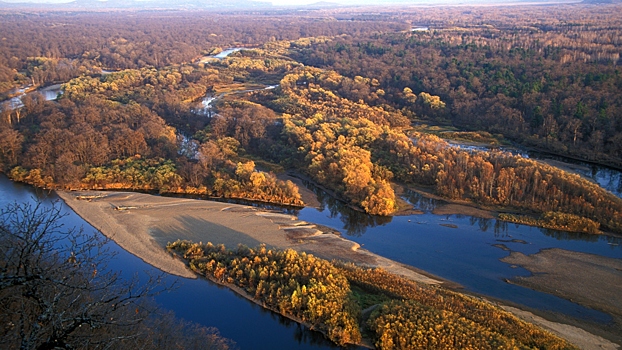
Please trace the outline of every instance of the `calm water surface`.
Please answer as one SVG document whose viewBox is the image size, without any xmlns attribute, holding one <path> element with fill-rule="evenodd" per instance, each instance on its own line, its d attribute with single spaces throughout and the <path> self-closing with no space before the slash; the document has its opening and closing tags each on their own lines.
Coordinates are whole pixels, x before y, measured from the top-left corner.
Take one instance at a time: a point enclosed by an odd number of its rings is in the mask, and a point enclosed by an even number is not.
<svg viewBox="0 0 622 350">
<path fill-rule="evenodd" d="M 177 316 L 206 326 L 218 328 L 222 336 L 234 340 L 240 349 L 338 349 L 318 333 L 311 331 L 275 313 L 267 311 L 232 292 L 228 289 L 202 279 L 191 280 L 167 275 L 164 281 L 168 283 L 179 282 L 179 287 L 173 291 L 157 296 L 156 301 L 163 307 L 174 311 Z M 46 206 L 60 199 L 52 192 L 35 190 L 31 187 L 12 182 L 0 173 L 0 208 L 15 201 L 22 202 L 34 202 L 36 198 L 44 201 Z M 129 279 L 137 273 L 141 279 L 147 279 L 147 273 L 159 274 L 159 271 L 121 248 L 113 242 L 109 242 L 108 247 L 118 255 L 108 264 L 111 269 L 123 272 L 123 276 Z M 67 214 L 63 223 L 69 227 L 84 227 L 85 231 L 97 234 L 93 228 L 69 208 L 63 204 Z"/>
<path fill-rule="evenodd" d="M 548 248 L 558 248 L 616 258 L 622 258 L 622 240 L 605 236 L 569 233 L 507 223 L 492 219 L 481 219 L 463 215 L 435 215 L 430 212 L 438 203 L 421 197 L 412 192 L 403 198 L 410 201 L 414 207 L 423 210 L 424 214 L 388 218 L 369 216 L 350 209 L 318 191 L 323 208 L 305 208 L 299 212 L 299 219 L 339 229 L 343 236 L 360 244 L 366 249 L 380 255 L 424 270 L 441 277 L 459 283 L 470 291 L 539 309 L 562 313 L 578 318 L 607 323 L 612 318 L 605 314 L 554 296 L 507 283 L 504 280 L 519 276 L 528 276 L 531 272 L 519 267 L 514 267 L 499 261 L 511 253 L 493 245 L 503 245 L 512 250 L 531 255 Z"/>
</svg>

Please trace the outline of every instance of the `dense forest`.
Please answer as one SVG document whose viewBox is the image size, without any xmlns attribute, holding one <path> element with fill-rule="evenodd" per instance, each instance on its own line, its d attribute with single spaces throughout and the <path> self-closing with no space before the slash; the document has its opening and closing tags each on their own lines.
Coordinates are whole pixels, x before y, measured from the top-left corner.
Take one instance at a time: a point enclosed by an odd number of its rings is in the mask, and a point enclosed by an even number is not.
<svg viewBox="0 0 622 350">
<path fill-rule="evenodd" d="M 175 64 L 190 63 L 202 56 L 229 47 L 256 47 L 271 41 L 284 40 L 294 40 L 305 37 L 350 35 L 401 30 L 405 28 L 405 23 L 373 21 L 342 21 L 328 17 L 279 15 L 239 15 L 197 11 L 193 13 L 171 11 L 144 12 L 138 16 L 131 12 L 93 13 L 88 12 L 67 14 L 62 12 L 8 13 L 0 14 L 0 34 L 0 94 L 8 94 L 11 89 L 24 83 L 40 85 L 52 82 L 64 82 L 72 78 L 104 69 L 111 70 L 151 67 L 160 68 Z"/>
<path fill-rule="evenodd" d="M 616 232 L 621 232 L 622 201 L 598 186 L 580 177 L 541 163 L 505 152 L 472 152 L 454 147 L 436 136 L 414 132 L 407 134 L 409 120 L 403 113 L 388 106 L 370 106 L 362 100 L 355 102 L 342 96 L 352 95 L 351 86 L 368 91 L 368 98 L 373 99 L 380 89 L 372 80 L 359 77 L 351 79 L 332 72 L 309 67 L 287 76 L 281 81 L 280 88 L 270 92 L 261 92 L 257 99 L 265 99 L 268 106 L 290 113 L 283 116 L 282 144 L 275 145 L 277 150 L 269 153 L 279 156 L 280 161 L 301 168 L 320 183 L 336 191 L 369 213 L 384 215 L 390 214 L 396 210 L 395 192 L 390 185 L 391 180 L 419 186 L 430 186 L 439 194 L 446 198 L 472 201 L 476 203 L 506 208 L 517 208 L 543 214 L 550 226 L 589 232 L 597 231 L 599 223 Z M 588 225 L 554 224 L 555 211 L 588 218 Z M 428 99 L 434 101 L 434 96 L 428 94 Z"/>
<path fill-rule="evenodd" d="M 383 101 L 415 113 L 420 117 L 439 124 L 451 124 L 469 130 L 483 130 L 501 134 L 521 144 L 560 154 L 622 167 L 622 80 L 620 52 L 622 23 L 614 14 L 618 9 L 612 6 L 584 6 L 577 5 L 557 8 L 535 7 L 429 9 L 401 16 L 413 25 L 414 30 L 395 33 L 374 34 L 367 36 L 342 36 L 330 41 L 314 43 L 311 47 L 295 49 L 292 57 L 308 65 L 333 69 L 349 77 L 362 76 L 376 79 L 381 89 L 385 92 Z M 439 96 L 444 108 L 431 108 L 425 99 L 405 98 L 410 93 L 417 95 L 423 92 Z"/>
<path fill-rule="evenodd" d="M 200 126 L 206 125 L 207 116 L 191 112 L 191 105 L 182 101 L 192 101 L 204 95 L 209 88 L 219 81 L 219 77 L 210 77 L 210 71 L 189 66 L 179 66 L 162 69 L 148 68 L 137 70 L 126 70 L 98 77 L 82 76 L 63 84 L 63 96 L 57 103 L 43 100 L 39 94 L 28 95 L 22 99 L 24 107 L 9 112 L 5 123 L 11 127 L 2 129 L 3 163 L 13 179 L 44 187 L 118 189 L 131 189 L 172 193 L 185 193 L 247 198 L 261 201 L 300 205 L 298 190 L 292 183 L 278 180 L 271 173 L 255 172 L 255 162 L 238 158 L 238 151 L 250 141 L 240 137 L 241 141 L 218 134 L 200 144 L 183 145 L 183 136 L 173 125 L 192 122 L 193 117 Z M 266 120 L 274 120 L 274 115 L 260 106 L 246 105 L 231 110 L 239 116 L 264 113 Z M 227 115 L 223 107 L 222 118 Z"/>
<path fill-rule="evenodd" d="M 343 9 L 320 11 L 224 14 L 213 12 L 0 12 L 0 170 L 14 180 L 52 189 L 118 189 L 241 199 L 297 206 L 304 205 L 297 185 L 285 179 L 286 171 L 316 184 L 334 198 L 367 215 L 367 220 L 380 223 L 404 208 L 399 189 L 411 187 L 449 200 L 499 211 L 501 220 L 579 232 L 622 232 L 622 200 L 580 176 L 540 162 L 495 149 L 476 151 L 454 147 L 445 139 L 462 138 L 488 144 L 511 143 L 622 168 L 622 79 L 620 72 L 621 5 L 566 5 L 541 7 L 382 9 L 372 14 Z M 573 348 L 567 343 L 480 300 L 439 288 L 419 285 L 384 271 L 325 261 L 301 252 L 241 247 L 231 251 L 222 246 L 177 241 L 168 248 L 186 259 L 193 270 L 240 290 L 259 303 L 312 326 L 339 345 L 369 341 L 381 349 L 420 348 Z M 122 315 L 146 319 L 139 331 L 152 336 L 146 347 L 167 347 L 166 340 L 184 341 L 183 328 L 168 315 L 160 321 L 123 309 Z M 200 326 L 186 336 L 224 349 L 231 345 Z M 9 309 L 17 302 L 12 293 L 31 286 L 0 286 L 0 306 Z M 62 256 L 57 265 L 76 270 L 77 282 L 92 281 L 96 276 Z M 49 102 L 37 89 L 59 83 L 61 95 Z M 10 252 L 14 243 L 2 235 L 0 251 Z M 20 342 L 19 329 L 4 329 L 14 343 Z M 70 298 L 78 294 L 79 285 L 59 290 Z M 421 124 L 447 127 L 444 132 L 429 133 Z M 241 49 L 225 57 L 216 56 L 230 47 Z M 24 322 L 21 332 L 33 330 Z M 39 296 L 50 296 L 44 287 Z M 9 102 L 19 96 L 18 106 Z"/>
<path fill-rule="evenodd" d="M 234 250 L 228 250 L 222 245 L 202 244 L 183 241 L 168 244 L 169 250 L 187 260 L 191 269 L 221 283 L 238 287 L 255 301 L 280 313 L 297 319 L 326 334 L 328 338 L 340 345 L 360 343 L 363 335 L 367 335 L 378 349 L 453 349 L 462 348 L 495 349 L 501 348 L 516 349 L 540 348 L 553 349 L 573 349 L 571 345 L 547 332 L 524 322 L 512 315 L 486 302 L 441 288 L 418 284 L 380 269 L 365 269 L 350 264 L 332 263 L 309 254 L 289 250 L 281 251 L 268 249 L 264 246 L 249 248 L 241 246 Z"/>
<path fill-rule="evenodd" d="M 231 23 L 244 22 L 234 31 L 215 36 L 215 42 L 201 41 L 200 50 L 185 58 L 156 62 L 104 63 L 98 50 L 97 59 L 59 57 L 72 51 L 61 44 L 62 54 L 12 63 L 16 68 L 12 87 L 29 76 L 32 86 L 56 81 L 60 77 L 56 72 L 45 78 L 33 73 L 34 65 L 57 72 L 51 62 L 74 59 L 76 70 L 61 77 L 72 78 L 61 85 L 62 94 L 57 101 L 47 101 L 35 92 L 21 97 L 22 108 L 3 107 L 0 131 L 2 169 L 14 179 L 45 187 L 137 190 L 239 198 L 302 206 L 299 190 L 292 182 L 278 180 L 272 171 L 296 170 L 368 214 L 391 215 L 399 209 L 400 200 L 395 194 L 394 183 L 427 188 L 445 198 L 539 216 L 536 221 L 506 214 L 507 220 L 581 232 L 622 231 L 622 201 L 580 177 L 528 159 L 498 151 L 474 152 L 457 149 L 438 137 L 412 129 L 419 118 L 460 124 L 456 116 L 469 119 L 471 125 L 486 114 L 454 107 L 460 102 L 441 89 L 439 75 L 462 71 L 428 64 L 416 64 L 426 53 L 445 63 L 453 52 L 484 55 L 456 58 L 478 73 L 481 65 L 502 82 L 512 62 L 528 70 L 542 66 L 524 63 L 529 56 L 514 61 L 496 56 L 510 54 L 500 47 L 494 55 L 479 52 L 499 45 L 471 45 L 470 37 L 492 29 L 479 24 L 470 30 L 459 30 L 465 43 L 461 49 L 451 49 L 454 38 L 451 29 L 403 31 L 403 18 L 394 18 L 381 25 L 372 20 L 327 20 L 331 25 L 306 38 L 300 38 L 302 28 L 312 29 L 318 18 L 299 17 L 293 22 L 254 17 L 256 28 L 265 28 L 265 33 L 250 41 L 240 29 L 252 26 L 240 17 L 231 17 Z M 27 16 L 18 28 L 17 19 L 7 15 L 7 30 L 17 36 L 41 29 L 34 24 L 66 18 L 52 13 L 38 19 Z M 189 46 L 197 47 L 197 39 L 188 32 L 200 17 L 179 18 L 169 14 L 180 27 L 179 32 L 168 36 L 172 41 L 184 32 Z M 132 38 L 140 35 L 134 26 L 148 26 L 160 16 L 147 15 L 135 24 L 122 16 L 113 20 Z M 219 60 L 212 55 L 231 45 L 257 45 L 256 49 L 246 49 Z M 526 123 L 528 115 L 517 109 L 510 113 L 500 113 L 496 123 L 508 128 L 514 115 Z M 524 132 L 514 133 L 492 128 L 488 130 L 525 141 L 539 137 L 523 126 Z M 83 14 L 65 19 L 71 24 L 93 18 L 93 25 L 106 27 L 102 19 Z M 37 46 L 14 44 L 6 52 L 27 56 Z M 124 52 L 141 57 L 165 57 L 164 53 L 134 48 Z M 477 104 L 491 96 L 510 96 L 483 85 Z M 75 43 L 71 50 L 94 50 L 89 46 L 106 37 L 105 30 L 91 42 Z M 520 31 L 527 18 L 520 17 L 501 33 Z M 578 65 L 612 67 L 600 61 L 570 60 Z M 608 133 L 618 129 L 616 112 L 605 118 L 614 127 L 603 127 Z M 548 71 L 550 83 L 564 89 L 569 86 Z M 446 21 L 443 15 L 430 10 L 427 21 Z M 212 27 L 216 22 L 208 21 L 196 32 L 223 30 Z M 307 67 L 308 63 L 333 67 L 346 75 L 333 70 Z M 153 24 L 153 34 L 161 40 L 163 28 Z M 172 43 L 161 42 L 161 50 L 178 50 Z M 618 95 L 613 92 L 609 105 L 613 109 Z M 200 103 L 210 96 L 213 100 L 207 108 Z M 487 81 L 480 73 L 471 80 Z M 449 45 L 442 55 L 434 50 Z M 541 87 L 542 94 L 550 92 L 552 87 Z M 587 143 L 577 139 L 577 150 Z M 457 78 L 449 81 L 472 86 Z M 485 19 L 494 13 L 479 13 Z M 465 14 L 464 22 L 476 14 Z M 121 71 L 101 71 L 102 67 Z M 486 120 L 486 127 L 497 125 Z M 568 70 L 556 68 L 560 75 Z M 525 44 L 516 38 L 514 45 Z M 520 76 L 537 76 L 526 72 Z M 136 43 L 124 38 L 128 45 Z M 423 70 L 433 66 L 434 72 Z"/>
</svg>

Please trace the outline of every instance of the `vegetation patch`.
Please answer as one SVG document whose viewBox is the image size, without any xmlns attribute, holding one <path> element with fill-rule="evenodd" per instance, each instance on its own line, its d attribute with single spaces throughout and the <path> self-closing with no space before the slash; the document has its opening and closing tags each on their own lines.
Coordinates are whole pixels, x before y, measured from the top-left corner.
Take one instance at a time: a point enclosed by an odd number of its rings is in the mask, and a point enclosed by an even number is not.
<svg viewBox="0 0 622 350">
<path fill-rule="evenodd" d="M 508 213 L 499 214 L 499 219 L 514 223 L 565 231 L 597 234 L 601 233 L 599 223 L 584 217 L 560 212 L 547 212 L 542 214 L 539 218 L 521 215 L 507 214 Z"/>
<path fill-rule="evenodd" d="M 234 250 L 228 250 L 222 245 L 203 244 L 184 241 L 178 241 L 167 245 L 168 250 L 186 259 L 191 269 L 213 280 L 238 288 L 240 292 L 264 306 L 305 323 L 320 331 L 337 344 L 358 343 L 362 341 L 361 334 L 368 335 L 379 349 L 437 349 L 460 348 L 497 349 L 501 347 L 513 349 L 543 348 L 550 349 L 575 349 L 563 340 L 533 325 L 523 322 L 511 314 L 484 301 L 437 287 L 418 284 L 380 269 L 363 269 L 352 264 L 332 263 L 309 254 L 288 250 L 281 251 L 268 249 L 264 246 L 253 249 L 241 246 Z M 362 311 L 375 305 L 379 305 L 368 315 L 361 317 Z"/>
<path fill-rule="evenodd" d="M 479 131 L 475 132 L 471 131 L 466 131 L 456 132 L 444 131 L 446 132 L 441 132 L 437 135 L 446 139 L 450 139 L 460 141 L 466 141 L 486 144 L 489 145 L 497 145 L 501 144 L 502 138 L 498 136 L 494 136 L 487 132 L 483 131 Z"/>
</svg>

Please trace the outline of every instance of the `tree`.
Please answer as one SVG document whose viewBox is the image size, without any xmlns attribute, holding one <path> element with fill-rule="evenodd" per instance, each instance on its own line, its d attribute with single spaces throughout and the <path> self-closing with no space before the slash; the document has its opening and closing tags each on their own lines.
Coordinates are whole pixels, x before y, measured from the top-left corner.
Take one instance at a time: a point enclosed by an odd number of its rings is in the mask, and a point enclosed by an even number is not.
<svg viewBox="0 0 622 350">
<path fill-rule="evenodd" d="M 18 159 L 21 154 L 22 145 L 24 140 L 24 138 L 20 133 L 13 129 L 9 128 L 4 128 L 0 130 L 0 168 L 7 169 L 16 164 Z"/>
<path fill-rule="evenodd" d="M 168 288 L 159 283 L 159 277 L 151 277 L 149 282 L 140 284 L 135 280 L 123 282 L 118 273 L 109 271 L 105 263 L 114 255 L 105 246 L 106 241 L 98 235 L 85 234 L 81 229 L 66 229 L 61 221 L 64 215 L 58 202 L 49 207 L 39 202 L 35 204 L 11 204 L 0 210 L 0 317 L 3 321 L 0 327 L 0 347 L 7 349 L 48 349 L 57 348 L 70 349 L 123 348 L 140 341 L 140 337 L 147 334 L 142 323 L 155 310 L 146 303 L 146 297 Z"/>
</svg>

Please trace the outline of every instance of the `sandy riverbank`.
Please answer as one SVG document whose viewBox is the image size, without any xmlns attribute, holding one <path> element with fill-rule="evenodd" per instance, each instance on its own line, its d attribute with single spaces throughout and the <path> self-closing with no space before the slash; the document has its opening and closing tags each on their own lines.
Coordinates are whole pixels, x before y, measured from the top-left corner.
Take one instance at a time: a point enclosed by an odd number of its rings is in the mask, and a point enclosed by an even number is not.
<svg viewBox="0 0 622 350">
<path fill-rule="evenodd" d="M 278 249 L 292 248 L 298 251 L 304 251 L 326 259 L 339 259 L 370 267 L 381 267 L 388 271 L 422 283 L 439 285 L 448 283 L 416 269 L 377 255 L 360 248 L 358 244 L 332 233 L 330 228 L 322 227 L 299 220 L 294 216 L 271 212 L 253 207 L 210 201 L 165 197 L 129 192 L 107 192 L 87 191 L 83 192 L 58 192 L 59 196 L 79 215 L 126 250 L 165 272 L 188 278 L 196 278 L 195 274 L 186 268 L 183 262 L 174 258 L 164 249 L 167 243 L 178 239 L 219 244 L 232 248 L 240 244 L 256 246 L 262 243 Z M 529 313 L 517 309 L 512 311 L 519 316 L 550 330 L 584 349 L 617 349 L 616 345 L 602 338 L 576 328 L 538 318 Z M 96 195 L 90 200 L 78 200 L 77 196 Z M 584 346 L 597 343 L 598 347 Z"/>
<path fill-rule="evenodd" d="M 535 254 L 528 255 L 518 252 L 514 252 L 500 260 L 507 263 L 520 266 L 530 271 L 533 275 L 526 277 L 515 277 L 509 282 L 529 288 L 558 296 L 576 303 L 593 309 L 602 311 L 612 316 L 614 322 L 607 326 L 599 327 L 603 334 L 609 333 L 609 338 L 613 338 L 618 342 L 622 342 L 622 297 L 619 292 L 622 285 L 622 259 L 616 259 L 590 254 L 575 252 L 556 248 L 543 250 Z"/>
<path fill-rule="evenodd" d="M 428 276 L 413 269 L 360 248 L 357 243 L 344 239 L 324 228 L 299 220 L 294 216 L 271 212 L 253 207 L 210 201 L 166 197 L 130 192 L 88 192 L 59 192 L 59 196 L 79 215 L 126 250 L 165 272 L 184 277 L 193 278 L 194 274 L 188 270 L 182 262 L 171 257 L 164 249 L 167 243 L 180 239 L 198 242 L 210 242 L 232 248 L 242 244 L 253 247 L 263 243 L 270 247 L 281 249 L 291 248 L 300 251 L 304 251 L 328 260 L 337 259 L 372 267 L 381 267 L 391 272 L 422 283 L 431 284 L 442 284 L 441 280 Z M 77 200 L 78 196 L 98 194 L 104 196 L 88 200 Z"/>
</svg>

